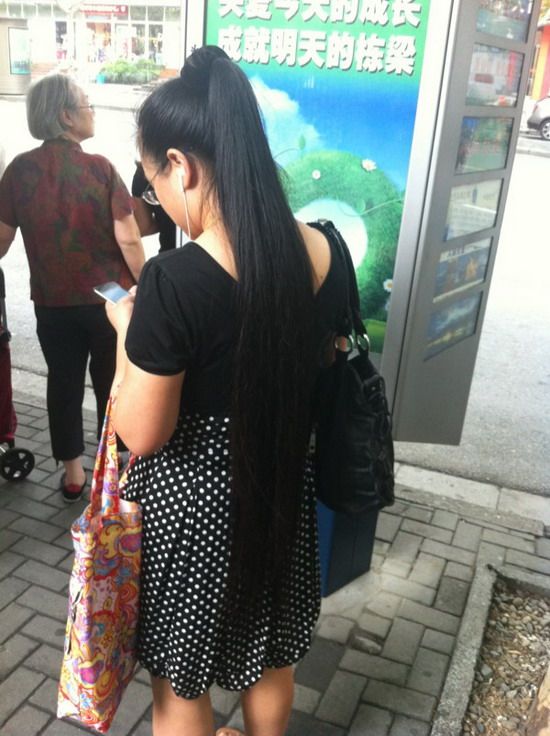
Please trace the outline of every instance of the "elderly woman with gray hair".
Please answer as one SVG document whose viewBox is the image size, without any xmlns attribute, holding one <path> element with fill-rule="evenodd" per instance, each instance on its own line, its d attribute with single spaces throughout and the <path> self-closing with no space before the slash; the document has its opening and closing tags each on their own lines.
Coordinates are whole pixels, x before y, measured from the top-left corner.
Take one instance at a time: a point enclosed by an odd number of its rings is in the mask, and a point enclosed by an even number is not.
<svg viewBox="0 0 550 736">
<path fill-rule="evenodd" d="M 81 458 L 84 448 L 82 413 L 86 367 L 90 358 L 90 373 L 96 398 L 99 431 L 115 369 L 116 335 L 106 317 L 103 302 L 92 292 L 95 285 L 115 280 L 127 289 L 137 282 L 144 262 L 144 252 L 133 211 L 131 196 L 111 163 L 103 156 L 86 154 L 79 144 L 94 135 L 94 111 L 84 91 L 65 75 L 51 75 L 31 86 L 27 98 L 27 119 L 31 135 L 44 142 L 39 147 L 19 155 L 8 166 L 0 182 L 0 259 L 5 255 L 20 227 L 30 270 L 30 289 L 37 320 L 37 334 L 48 368 L 47 400 L 53 458 L 65 465 L 60 487 L 65 501 L 72 502 L 80 498 L 87 483 Z"/>
</svg>

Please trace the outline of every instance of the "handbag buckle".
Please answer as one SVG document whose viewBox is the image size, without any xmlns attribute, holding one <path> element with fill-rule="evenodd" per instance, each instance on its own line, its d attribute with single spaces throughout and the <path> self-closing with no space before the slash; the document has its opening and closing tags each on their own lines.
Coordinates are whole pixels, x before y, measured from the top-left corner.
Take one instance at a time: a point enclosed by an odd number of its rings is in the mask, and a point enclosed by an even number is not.
<svg viewBox="0 0 550 736">
<path fill-rule="evenodd" d="M 349 353 L 353 351 L 356 346 L 356 342 L 354 336 L 352 334 L 345 336 L 336 336 L 334 343 L 335 350 L 345 353 Z"/>
</svg>

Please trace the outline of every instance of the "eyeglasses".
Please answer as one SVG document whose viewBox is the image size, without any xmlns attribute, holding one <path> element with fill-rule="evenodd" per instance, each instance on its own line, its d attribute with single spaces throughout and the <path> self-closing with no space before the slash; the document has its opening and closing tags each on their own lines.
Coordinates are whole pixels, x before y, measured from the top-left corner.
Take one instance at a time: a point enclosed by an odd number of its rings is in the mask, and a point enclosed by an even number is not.
<svg viewBox="0 0 550 736">
<path fill-rule="evenodd" d="M 75 106 L 75 109 L 85 109 L 87 108 L 91 110 L 92 112 L 95 111 L 95 106 L 92 104 L 87 104 L 85 105 L 79 105 Z"/>
<path fill-rule="evenodd" d="M 148 204 L 154 206 L 160 206 L 160 203 L 157 197 L 154 189 L 152 185 L 155 178 L 160 172 L 163 169 L 159 168 L 155 173 L 149 182 L 146 188 L 142 193 L 141 198 Z"/>
</svg>

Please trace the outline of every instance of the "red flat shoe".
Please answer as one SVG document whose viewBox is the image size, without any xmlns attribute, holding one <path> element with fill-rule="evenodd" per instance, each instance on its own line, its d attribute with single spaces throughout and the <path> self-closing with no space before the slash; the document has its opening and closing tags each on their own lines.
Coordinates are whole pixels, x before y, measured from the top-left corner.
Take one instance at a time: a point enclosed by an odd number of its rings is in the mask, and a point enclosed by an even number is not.
<svg viewBox="0 0 550 736">
<path fill-rule="evenodd" d="M 64 472 L 60 480 L 60 488 L 63 498 L 66 503 L 73 503 L 80 500 L 84 492 L 87 482 L 87 478 L 85 478 L 84 483 L 80 486 L 77 484 L 66 484 L 65 481 L 66 475 Z"/>
</svg>

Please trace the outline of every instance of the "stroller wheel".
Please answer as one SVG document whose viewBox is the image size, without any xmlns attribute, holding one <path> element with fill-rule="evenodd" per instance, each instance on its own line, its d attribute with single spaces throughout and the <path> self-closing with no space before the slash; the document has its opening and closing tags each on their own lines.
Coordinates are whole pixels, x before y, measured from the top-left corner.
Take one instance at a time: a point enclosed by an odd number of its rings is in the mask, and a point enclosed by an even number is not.
<svg viewBox="0 0 550 736">
<path fill-rule="evenodd" d="M 30 451 L 19 448 L 10 448 L 0 455 L 0 475 L 5 479 L 9 481 L 21 480 L 27 477 L 34 467 L 34 456 Z"/>
</svg>

